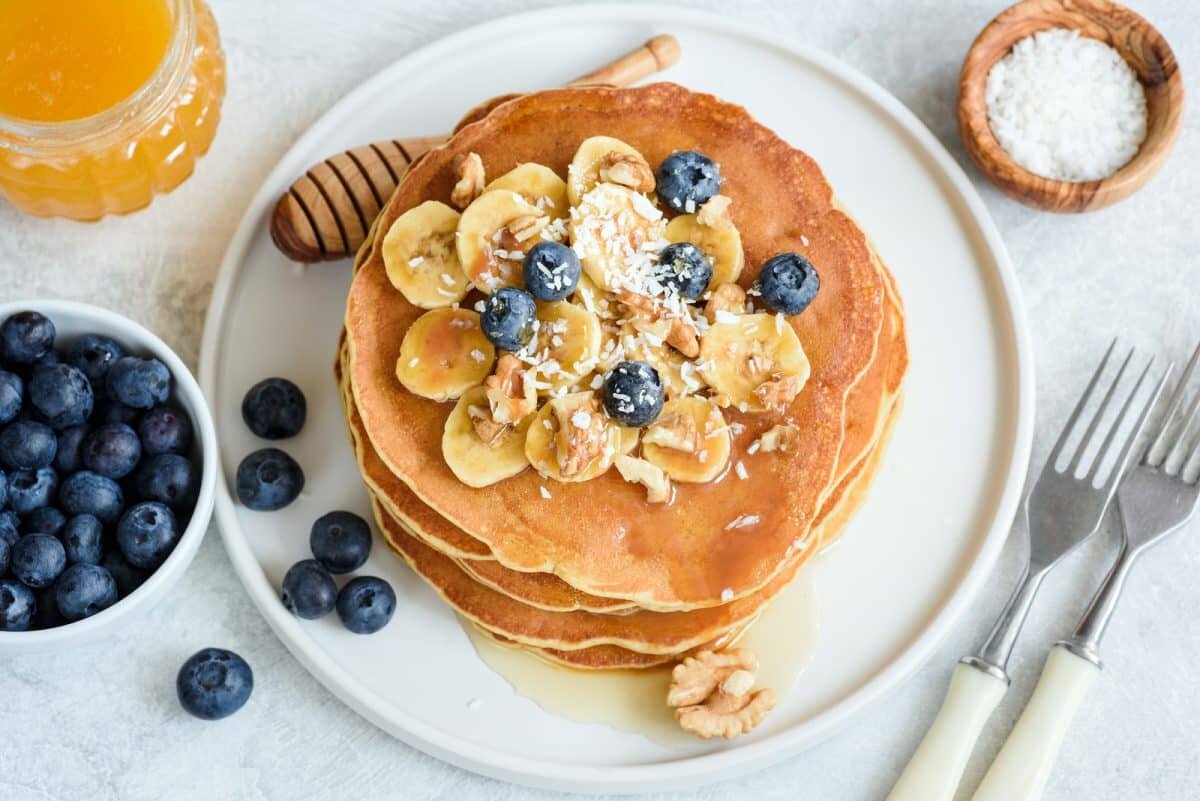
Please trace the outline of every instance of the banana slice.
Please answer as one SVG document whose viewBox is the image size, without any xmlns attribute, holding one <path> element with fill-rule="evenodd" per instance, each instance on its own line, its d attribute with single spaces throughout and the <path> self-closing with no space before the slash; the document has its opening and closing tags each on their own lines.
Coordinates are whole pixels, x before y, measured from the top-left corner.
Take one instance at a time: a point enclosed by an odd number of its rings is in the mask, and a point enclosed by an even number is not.
<svg viewBox="0 0 1200 801">
<path fill-rule="evenodd" d="M 444 401 L 458 398 L 467 390 L 480 384 L 491 371 L 495 357 L 494 347 L 481 330 L 477 312 L 460 308 L 442 308 L 426 312 L 410 326 L 403 339 L 396 367 L 396 375 L 405 388 L 417 395 L 437 401 Z"/>
<path fill-rule="evenodd" d="M 569 231 L 572 244 L 581 261 L 584 272 L 600 288 L 614 292 L 624 287 L 638 289 L 653 274 L 655 254 L 665 245 L 666 224 L 659 209 L 645 196 L 626 187 L 609 183 L 600 183 L 590 190 L 572 210 Z"/>
<path fill-rule="evenodd" d="M 696 396 L 674 399 L 666 403 L 657 421 L 647 429 L 642 440 L 642 455 L 646 460 L 660 468 L 674 481 L 686 483 L 707 483 L 720 475 L 728 463 L 730 455 L 731 439 L 721 410 L 709 399 Z"/>
<path fill-rule="evenodd" d="M 602 321 L 615 321 L 622 316 L 621 310 L 614 295 L 601 288 L 585 273 L 581 273 L 579 281 L 570 300 L 595 315 Z"/>
<path fill-rule="evenodd" d="M 455 246 L 455 235 L 460 219 L 459 213 L 445 203 L 429 200 L 409 210 L 395 220 L 383 240 L 381 251 L 389 281 L 414 305 L 427 309 L 449 306 L 463 299 L 470 288 L 470 283 L 462 269 Z"/>
<path fill-rule="evenodd" d="M 620 358 L 646 362 L 657 370 L 664 386 L 664 393 L 668 399 L 676 398 L 699 391 L 705 386 L 702 376 L 693 363 L 676 350 L 662 343 L 650 343 L 646 337 L 627 324 L 623 329 L 620 338 Z"/>
<path fill-rule="evenodd" d="M 549 216 L 514 191 L 500 189 L 484 192 L 463 211 L 457 229 L 457 255 L 465 275 L 477 288 L 489 294 L 501 286 L 523 286 L 522 268 L 525 251 L 541 240 L 540 233 L 550 221 Z"/>
<path fill-rule="evenodd" d="M 721 284 L 736 281 L 744 266 L 744 254 L 740 233 L 731 222 L 713 225 L 702 224 L 699 220 L 701 215 L 677 215 L 666 227 L 666 238 L 672 242 L 691 242 L 701 249 L 713 262 L 713 273 L 710 286 L 715 287 Z"/>
<path fill-rule="evenodd" d="M 591 374 L 598 362 L 602 344 L 602 331 L 599 319 L 585 309 L 567 301 L 538 302 L 538 331 L 531 350 L 537 360 L 537 377 L 539 389 L 543 394 L 578 384 Z"/>
<path fill-rule="evenodd" d="M 644 159 L 636 149 L 621 140 L 606 136 L 594 136 L 583 141 L 577 150 L 568 169 L 567 189 L 569 202 L 573 206 L 579 205 L 583 197 L 600 182 L 599 171 L 605 156 L 611 153 Z"/>
<path fill-rule="evenodd" d="M 699 370 L 704 379 L 715 391 L 723 404 L 731 404 L 744 411 L 763 411 L 769 408 L 769 397 L 764 396 L 774 382 L 785 379 L 796 394 L 808 379 L 810 372 L 809 361 L 795 332 L 782 316 L 758 313 L 738 316 L 734 319 L 714 322 L 708 329 L 701 341 Z"/>
<path fill-rule="evenodd" d="M 525 441 L 525 454 L 530 464 L 543 476 L 561 482 L 581 482 L 597 477 L 608 470 L 623 446 L 628 446 L 630 438 L 621 428 L 604 416 L 594 393 L 589 391 L 571 394 L 550 400 L 532 418 Z"/>
<path fill-rule="evenodd" d="M 494 180 L 485 187 L 485 192 L 495 190 L 507 190 L 517 193 L 527 202 L 537 207 L 554 219 L 564 219 L 568 216 L 570 204 L 566 182 L 547 166 L 531 162 L 520 165 Z"/>
<path fill-rule="evenodd" d="M 532 415 L 515 426 L 503 426 L 491 442 L 485 441 L 477 431 L 475 417 L 490 415 L 489 406 L 485 390 L 481 387 L 473 387 L 463 394 L 446 420 L 442 441 L 442 452 L 447 464 L 458 479 L 469 486 L 478 488 L 490 485 L 520 473 L 529 463 L 525 455 L 525 441 Z"/>
</svg>

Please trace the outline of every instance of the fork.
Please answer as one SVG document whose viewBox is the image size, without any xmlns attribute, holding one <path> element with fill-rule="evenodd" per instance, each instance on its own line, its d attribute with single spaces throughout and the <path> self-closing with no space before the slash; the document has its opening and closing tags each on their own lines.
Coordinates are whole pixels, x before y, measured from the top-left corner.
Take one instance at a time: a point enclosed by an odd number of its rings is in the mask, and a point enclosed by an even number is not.
<svg viewBox="0 0 1200 801">
<path fill-rule="evenodd" d="M 1183 408 L 1187 387 L 1200 361 L 1200 344 L 1191 357 L 1154 437 L 1118 489 L 1117 499 L 1123 530 L 1117 557 L 1071 638 L 1055 644 L 1031 699 L 974 796 L 972 801 L 1032 801 L 1041 795 L 1070 722 L 1100 670 L 1099 645 L 1137 557 L 1191 520 L 1200 502 L 1200 466 L 1194 471 L 1188 470 L 1200 454 L 1200 435 L 1188 448 L 1188 435 L 1200 409 L 1199 390 L 1176 426 L 1176 417 Z M 1176 432 L 1168 448 L 1173 428 Z"/>
<path fill-rule="evenodd" d="M 1022 625 L 1044 578 L 1055 565 L 1097 530 L 1112 499 L 1135 442 L 1167 376 L 1160 381 L 1151 398 L 1140 407 L 1133 429 L 1123 439 L 1120 434 L 1135 408 L 1135 402 L 1154 362 L 1149 361 L 1106 434 L 1099 430 L 1134 353 L 1130 350 L 1076 446 L 1069 447 L 1073 432 L 1093 399 L 1100 393 L 1101 378 L 1116 348 L 1114 339 L 1074 409 L 1024 505 L 1030 549 L 1022 577 L 991 632 L 977 654 L 963 658 L 956 667 L 939 714 L 890 793 L 886 801 L 947 801 L 952 800 L 979 733 L 1010 685 L 1005 668 Z M 1101 466 L 1112 463 L 1112 468 L 1100 484 Z M 1070 460 L 1062 471 L 1057 466 L 1061 460 Z"/>
</svg>

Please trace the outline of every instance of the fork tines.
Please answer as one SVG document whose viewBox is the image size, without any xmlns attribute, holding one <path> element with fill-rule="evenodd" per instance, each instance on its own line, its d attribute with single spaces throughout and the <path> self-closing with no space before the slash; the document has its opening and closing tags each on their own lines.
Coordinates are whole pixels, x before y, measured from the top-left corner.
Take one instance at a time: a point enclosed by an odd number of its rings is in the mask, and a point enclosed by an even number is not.
<svg viewBox="0 0 1200 801">
<path fill-rule="evenodd" d="M 1192 445 L 1188 447 L 1189 435 L 1200 412 L 1200 389 L 1194 392 L 1185 412 L 1180 416 L 1188 395 L 1188 387 L 1200 361 L 1200 343 L 1191 355 L 1182 376 L 1171 397 L 1157 431 L 1142 457 L 1142 463 L 1172 476 L 1183 477 L 1188 468 L 1200 454 L 1200 434 L 1191 437 Z M 1190 480 L 1195 481 L 1199 476 L 1192 476 Z"/>
</svg>

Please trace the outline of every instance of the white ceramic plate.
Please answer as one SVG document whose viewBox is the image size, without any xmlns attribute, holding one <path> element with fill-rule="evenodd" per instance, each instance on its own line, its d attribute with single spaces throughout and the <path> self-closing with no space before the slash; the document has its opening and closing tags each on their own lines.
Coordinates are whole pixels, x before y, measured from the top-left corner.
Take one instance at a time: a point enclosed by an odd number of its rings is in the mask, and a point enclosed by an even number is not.
<svg viewBox="0 0 1200 801">
<path fill-rule="evenodd" d="M 685 787 L 757 769 L 820 740 L 915 669 L 966 607 L 993 565 L 1018 502 L 1029 452 L 1033 415 L 1033 365 L 1013 273 L 994 226 L 962 171 L 925 127 L 901 104 L 870 81 L 825 55 L 785 46 L 722 19 L 671 9 L 625 6 L 554 9 L 500 20 L 472 28 L 410 54 L 351 93 L 312 127 L 283 158 L 255 199 L 225 257 L 207 322 L 200 373 L 220 430 L 225 485 L 216 512 L 232 562 L 257 605 L 287 647 L 332 692 L 378 726 L 425 751 L 476 772 L 560 790 L 626 792 Z M 449 610 L 399 562 L 378 546 L 365 570 L 393 581 L 401 598 L 393 624 L 372 638 L 347 634 L 334 617 L 308 624 L 289 616 L 276 598 L 285 569 L 306 555 L 308 527 L 318 515 L 335 508 L 369 511 L 347 444 L 331 370 L 350 274 L 348 262 L 304 269 L 290 264 L 272 247 L 266 227 L 270 208 L 293 178 L 318 159 L 367 141 L 448 130 L 466 107 L 501 92 L 558 85 L 661 32 L 678 34 L 684 58 L 663 77 L 740 103 L 791 142 L 812 154 L 894 272 L 906 305 L 912 357 L 904 411 L 876 486 L 841 541 L 815 568 L 823 631 L 807 674 L 754 736 L 675 751 L 636 735 L 555 718 L 519 696 L 480 662 Z M 309 423 L 296 439 L 280 443 L 302 463 L 309 481 L 301 499 L 280 513 L 255 513 L 238 506 L 227 490 L 239 459 L 260 446 L 239 418 L 241 396 L 257 379 L 283 375 L 301 384 L 309 400 Z"/>
</svg>

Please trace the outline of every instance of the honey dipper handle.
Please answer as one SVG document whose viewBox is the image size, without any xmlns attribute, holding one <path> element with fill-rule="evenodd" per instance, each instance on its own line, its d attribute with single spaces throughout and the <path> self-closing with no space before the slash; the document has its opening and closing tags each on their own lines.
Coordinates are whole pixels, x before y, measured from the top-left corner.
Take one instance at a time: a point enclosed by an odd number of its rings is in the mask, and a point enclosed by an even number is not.
<svg viewBox="0 0 1200 801">
<path fill-rule="evenodd" d="M 269 226 L 272 239 L 278 249 L 290 259 L 304 263 L 338 260 L 353 255 L 365 240 L 371 224 L 412 162 L 427 151 L 443 143 L 448 136 L 444 134 L 384 141 L 358 147 L 333 156 L 313 166 L 292 184 L 274 208 Z M 572 86 L 599 84 L 626 86 L 678 62 L 680 47 L 675 37 L 664 34 L 652 38 L 638 48 L 606 65 L 571 82 Z"/>
</svg>

